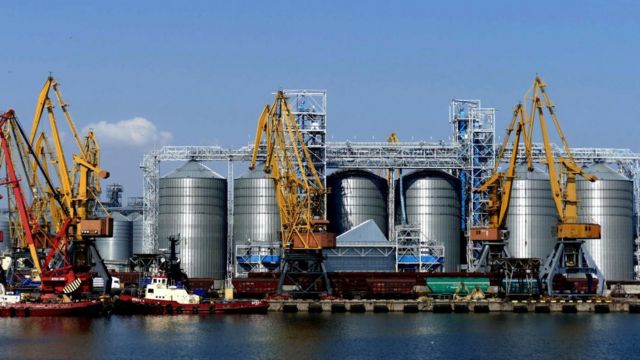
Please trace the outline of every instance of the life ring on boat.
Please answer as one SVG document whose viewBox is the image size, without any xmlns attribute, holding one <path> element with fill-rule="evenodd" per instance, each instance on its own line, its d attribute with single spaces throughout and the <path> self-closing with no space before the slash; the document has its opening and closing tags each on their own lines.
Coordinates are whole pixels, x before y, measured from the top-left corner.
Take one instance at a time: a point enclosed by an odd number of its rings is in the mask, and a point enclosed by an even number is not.
<svg viewBox="0 0 640 360">
<path fill-rule="evenodd" d="M 30 308 L 26 307 L 25 309 L 24 307 L 24 317 L 30 317 Z"/>
<path fill-rule="evenodd" d="M 216 311 L 214 306 L 210 306 L 209 308 L 209 312 L 210 314 L 214 314 L 215 312 Z"/>
<path fill-rule="evenodd" d="M 178 314 L 182 314 L 183 312 L 183 308 L 181 307 L 177 307 L 176 309 L 176 313 Z"/>
<path fill-rule="evenodd" d="M 11 307 L 10 309 L 9 307 L 9 316 L 11 317 L 15 317 L 17 314 L 17 312 L 15 308 Z"/>
<path fill-rule="evenodd" d="M 171 304 L 167 305 L 166 306 L 166 313 L 169 314 L 173 314 L 173 308 Z"/>
<path fill-rule="evenodd" d="M 197 307 L 193 307 L 192 309 L 192 313 L 194 314 L 198 314 L 199 312 L 199 308 Z"/>
</svg>

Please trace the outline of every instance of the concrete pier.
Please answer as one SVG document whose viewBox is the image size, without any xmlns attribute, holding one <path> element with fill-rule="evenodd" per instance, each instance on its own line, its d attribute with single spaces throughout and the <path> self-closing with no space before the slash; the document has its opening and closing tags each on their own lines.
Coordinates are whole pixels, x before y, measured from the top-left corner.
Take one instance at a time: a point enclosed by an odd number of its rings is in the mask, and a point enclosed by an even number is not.
<svg viewBox="0 0 640 360">
<path fill-rule="evenodd" d="M 507 301 L 494 299 L 475 301 L 438 300 L 434 299 L 416 300 L 341 300 L 270 300 L 270 311 L 294 313 L 298 312 L 321 313 L 381 313 L 394 312 L 415 313 L 422 312 L 445 313 L 491 313 L 500 312 L 523 313 L 535 313 L 539 314 L 550 313 L 640 313 L 640 300 L 636 299 L 596 300 Z"/>
</svg>

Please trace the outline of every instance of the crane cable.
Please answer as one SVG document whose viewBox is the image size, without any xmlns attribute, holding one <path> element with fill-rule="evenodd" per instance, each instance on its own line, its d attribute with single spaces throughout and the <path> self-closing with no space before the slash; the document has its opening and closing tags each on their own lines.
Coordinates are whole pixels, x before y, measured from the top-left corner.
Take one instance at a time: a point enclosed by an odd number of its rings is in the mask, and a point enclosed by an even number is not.
<svg viewBox="0 0 640 360">
<path fill-rule="evenodd" d="M 30 154 L 31 154 L 46 181 L 47 184 L 53 194 L 54 199 L 58 202 L 66 216 L 70 215 L 69 211 L 66 206 L 62 202 L 58 192 L 47 175 L 43 167 L 35 153 L 31 145 L 27 139 L 28 139 L 24 131 L 19 122 L 15 116 L 14 116 L 9 120 L 13 119 L 15 124 L 19 131 L 22 137 L 25 142 Z"/>
</svg>

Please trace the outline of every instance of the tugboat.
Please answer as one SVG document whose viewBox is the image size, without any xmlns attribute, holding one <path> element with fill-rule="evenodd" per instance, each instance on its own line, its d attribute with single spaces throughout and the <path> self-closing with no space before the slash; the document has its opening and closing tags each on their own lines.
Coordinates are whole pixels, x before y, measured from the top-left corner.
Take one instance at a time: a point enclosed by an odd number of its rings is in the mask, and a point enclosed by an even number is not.
<svg viewBox="0 0 640 360">
<path fill-rule="evenodd" d="M 152 278 L 151 283 L 145 286 L 144 297 L 137 297 L 129 295 L 120 295 L 115 303 L 114 311 L 118 313 L 135 314 L 187 314 L 242 313 L 246 314 L 267 313 L 269 307 L 269 303 L 263 300 L 232 300 L 228 301 L 224 300 L 212 302 L 202 301 L 199 295 L 190 294 L 184 289 L 173 285 L 169 285 L 169 281 L 167 277 L 163 275 L 157 275 Z"/>
<path fill-rule="evenodd" d="M 162 272 L 152 277 L 150 284 L 146 285 L 143 296 L 139 297 L 126 294 L 122 294 L 115 300 L 113 312 L 123 314 L 165 314 L 169 315 L 176 314 L 206 314 L 223 313 L 227 314 L 238 313 L 249 314 L 268 313 L 269 303 L 263 300 L 227 300 L 211 301 L 207 299 L 203 300 L 200 296 L 189 293 L 186 288 L 173 285 L 181 282 L 189 286 L 188 277 L 180 270 L 180 262 L 177 257 L 176 246 L 180 239 L 172 236 L 168 238 L 170 243 L 170 255 L 168 264 L 165 268 L 166 272 Z"/>
</svg>

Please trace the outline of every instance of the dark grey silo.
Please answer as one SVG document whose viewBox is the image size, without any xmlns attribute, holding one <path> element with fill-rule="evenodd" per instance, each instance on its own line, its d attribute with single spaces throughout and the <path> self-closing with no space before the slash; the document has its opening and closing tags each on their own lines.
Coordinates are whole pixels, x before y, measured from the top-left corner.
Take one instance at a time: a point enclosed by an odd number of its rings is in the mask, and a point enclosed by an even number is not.
<svg viewBox="0 0 640 360">
<path fill-rule="evenodd" d="M 128 215 L 132 223 L 132 254 L 140 254 L 144 253 L 143 250 L 143 217 L 141 213 L 135 213 Z"/>
<path fill-rule="evenodd" d="M 113 236 L 109 238 L 97 238 L 95 242 L 97 248 L 101 256 L 104 260 L 119 261 L 126 261 L 131 257 L 132 251 L 132 223 L 128 217 L 118 212 L 112 212 L 111 216 L 113 219 Z"/>
<path fill-rule="evenodd" d="M 370 172 L 362 170 L 345 170 L 336 172 L 327 177 L 327 186 L 330 191 L 327 198 L 327 215 L 330 222 L 330 231 L 334 232 L 339 235 L 368 220 L 372 219 L 384 234 L 388 236 L 388 214 L 387 207 L 388 185 L 385 179 Z"/>
</svg>

